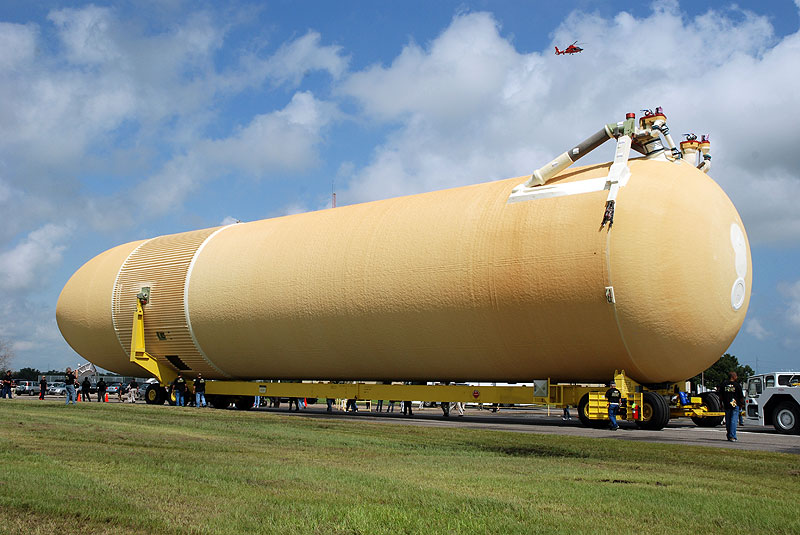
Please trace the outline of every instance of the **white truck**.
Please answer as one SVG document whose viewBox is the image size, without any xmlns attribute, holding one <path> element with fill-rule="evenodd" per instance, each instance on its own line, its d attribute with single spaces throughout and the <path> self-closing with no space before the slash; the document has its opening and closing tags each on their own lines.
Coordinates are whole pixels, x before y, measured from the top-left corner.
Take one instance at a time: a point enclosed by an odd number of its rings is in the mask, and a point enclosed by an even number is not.
<svg viewBox="0 0 800 535">
<path fill-rule="evenodd" d="M 754 375 L 748 379 L 746 391 L 746 402 L 745 417 L 749 420 L 756 420 L 762 426 L 772 424 L 779 433 L 788 434 L 800 434 L 800 372 L 787 371 Z"/>
</svg>

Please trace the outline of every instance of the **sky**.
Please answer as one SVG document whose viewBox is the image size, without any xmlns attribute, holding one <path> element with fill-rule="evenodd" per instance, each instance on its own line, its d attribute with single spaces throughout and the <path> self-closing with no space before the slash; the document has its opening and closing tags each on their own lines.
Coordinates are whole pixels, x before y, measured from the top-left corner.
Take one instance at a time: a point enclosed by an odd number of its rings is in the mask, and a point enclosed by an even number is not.
<svg viewBox="0 0 800 535">
<path fill-rule="evenodd" d="M 800 151 L 793 132 L 800 119 L 800 0 L 745 2 L 653 2 L 399 1 L 211 2 L 174 0 L 98 3 L 6 0 L 0 4 L 0 264 L 0 337 L 14 349 L 12 368 L 60 369 L 84 362 L 63 340 L 55 322 L 55 304 L 67 279 L 90 258 L 118 244 L 166 234 L 327 208 L 334 188 L 339 206 L 524 175 L 624 113 L 662 105 L 674 133 L 710 133 L 714 163 L 709 175 L 721 185 L 742 215 L 751 246 L 753 266 L 752 296 L 745 323 L 728 351 L 759 372 L 800 368 Z M 587 163 L 612 160 L 614 147 L 609 143 L 585 159 Z M 557 56 L 552 52 L 577 40 L 586 50 L 573 56 Z"/>
</svg>

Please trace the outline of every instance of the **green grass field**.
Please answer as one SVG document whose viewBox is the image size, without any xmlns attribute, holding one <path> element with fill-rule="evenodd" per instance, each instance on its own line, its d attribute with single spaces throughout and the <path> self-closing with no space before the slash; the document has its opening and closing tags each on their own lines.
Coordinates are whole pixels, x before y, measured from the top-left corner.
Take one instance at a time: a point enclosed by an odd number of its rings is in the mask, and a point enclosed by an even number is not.
<svg viewBox="0 0 800 535">
<path fill-rule="evenodd" d="M 222 533 L 394 534 L 401 533 L 701 533 L 800 533 L 800 458 L 791 455 L 640 443 L 628 441 L 459 429 L 427 428 L 329 418 L 304 418 L 272 413 L 115 404 L 85 404 L 67 407 L 55 402 L 0 402 L 0 533 Z"/>
</svg>

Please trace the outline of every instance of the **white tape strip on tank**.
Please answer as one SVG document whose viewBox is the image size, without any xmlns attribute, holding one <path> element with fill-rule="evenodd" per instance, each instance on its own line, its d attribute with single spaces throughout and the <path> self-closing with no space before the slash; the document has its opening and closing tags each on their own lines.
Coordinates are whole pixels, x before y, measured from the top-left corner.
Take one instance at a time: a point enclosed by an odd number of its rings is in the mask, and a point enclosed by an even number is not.
<svg viewBox="0 0 800 535">
<path fill-rule="evenodd" d="M 746 290 L 745 279 L 748 267 L 747 252 L 746 244 L 744 234 L 738 223 L 734 222 L 730 228 L 730 237 L 735 256 L 734 260 L 737 279 L 734 281 L 731 292 L 731 304 L 734 310 L 739 310 L 743 305 L 746 295 Z"/>
<path fill-rule="evenodd" d="M 522 185 L 515 187 L 508 199 L 507 203 L 512 203 L 533 200 L 580 194 L 609 190 L 611 186 L 606 176 L 578 181 L 540 186 L 536 186 L 527 188 Z M 619 178 L 618 186 L 622 187 L 626 185 L 630 177 L 630 172 Z"/>
</svg>

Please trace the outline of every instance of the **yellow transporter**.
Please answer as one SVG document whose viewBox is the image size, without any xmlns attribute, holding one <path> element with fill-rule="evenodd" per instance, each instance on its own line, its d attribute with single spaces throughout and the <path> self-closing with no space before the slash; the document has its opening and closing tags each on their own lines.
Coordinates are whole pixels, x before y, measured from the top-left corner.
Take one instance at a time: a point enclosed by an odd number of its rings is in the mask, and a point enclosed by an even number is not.
<svg viewBox="0 0 800 535">
<path fill-rule="evenodd" d="M 744 320 L 751 288 L 750 253 L 740 216 L 719 186 L 689 162 L 660 159 L 626 160 L 622 177 L 610 163 L 563 172 L 544 186 L 521 186 L 523 177 L 321 211 L 153 238 L 120 246 L 100 254 L 77 271 L 64 288 L 57 306 L 57 322 L 66 340 L 80 354 L 98 366 L 127 375 L 140 375 L 142 363 L 165 384 L 178 372 L 215 379 L 207 388 L 224 405 L 235 395 L 244 406 L 252 395 L 307 395 L 317 397 L 350 397 L 352 385 L 241 382 L 262 379 L 521 382 L 544 378 L 545 395 L 523 394 L 524 399 L 584 405 L 581 415 L 589 418 L 588 389 L 558 386 L 559 382 L 602 383 L 624 368 L 629 378 L 666 394 L 676 383 L 710 366 L 731 343 Z M 414 399 L 476 398 L 472 390 L 415 392 Z M 510 391 L 479 398 L 486 403 L 521 399 Z M 373 398 L 405 399 L 399 392 L 388 396 L 371 384 Z M 611 190 L 613 226 L 605 219 Z M 136 295 L 149 288 L 144 309 Z M 131 324 L 139 337 L 132 347 Z"/>
</svg>

